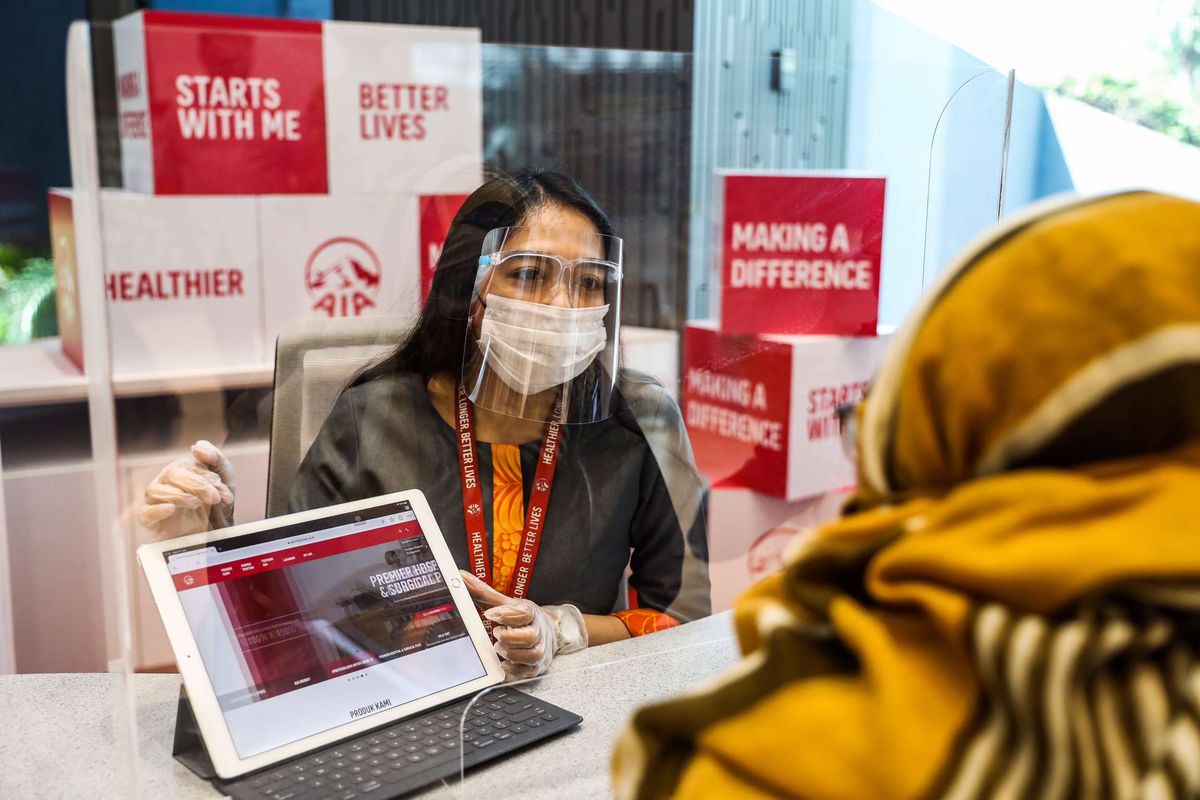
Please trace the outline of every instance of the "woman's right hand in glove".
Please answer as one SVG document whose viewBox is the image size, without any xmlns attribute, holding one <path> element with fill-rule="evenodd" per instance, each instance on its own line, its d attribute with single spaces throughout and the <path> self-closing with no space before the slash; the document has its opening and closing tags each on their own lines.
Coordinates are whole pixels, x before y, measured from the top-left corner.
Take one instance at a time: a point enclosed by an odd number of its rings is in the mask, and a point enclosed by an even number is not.
<svg viewBox="0 0 1200 800">
<path fill-rule="evenodd" d="M 179 458 L 164 467 L 145 491 L 145 504 L 138 510 L 138 520 L 141 525 L 153 531 L 161 538 L 167 538 L 221 528 L 232 524 L 234 499 L 232 466 L 228 460 L 216 447 L 206 440 L 199 440 L 192 447 L 190 456 Z"/>
</svg>

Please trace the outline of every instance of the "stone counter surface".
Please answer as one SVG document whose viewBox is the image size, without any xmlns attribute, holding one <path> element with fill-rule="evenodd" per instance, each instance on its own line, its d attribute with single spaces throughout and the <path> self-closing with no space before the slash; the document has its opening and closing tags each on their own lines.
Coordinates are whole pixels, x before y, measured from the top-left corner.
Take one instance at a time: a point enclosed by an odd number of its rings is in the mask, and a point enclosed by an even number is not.
<svg viewBox="0 0 1200 800">
<path fill-rule="evenodd" d="M 222 795 L 176 762 L 170 754 L 179 681 L 178 675 L 134 675 L 132 699 L 137 721 L 137 790 L 129 785 L 114 733 L 113 718 L 125 698 L 118 677 L 100 673 L 0 676 L 0 799 L 11 800 L 30 798 L 214 798 Z M 571 732 L 469 773 L 461 787 L 455 779 L 420 793 L 421 798 L 476 798 L 502 793 L 528 800 L 611 797 L 609 766 L 613 740 L 636 706 L 677 694 L 733 664 L 738 654 L 728 612 L 672 630 L 559 657 L 545 677 L 520 688 L 583 716 L 585 722 Z"/>
</svg>

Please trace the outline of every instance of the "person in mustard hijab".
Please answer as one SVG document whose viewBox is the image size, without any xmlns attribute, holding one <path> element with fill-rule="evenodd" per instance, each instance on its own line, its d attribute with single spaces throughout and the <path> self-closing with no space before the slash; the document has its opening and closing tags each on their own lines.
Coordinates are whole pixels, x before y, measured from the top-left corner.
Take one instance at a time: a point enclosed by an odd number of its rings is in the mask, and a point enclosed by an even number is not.
<svg viewBox="0 0 1200 800">
<path fill-rule="evenodd" d="M 1200 796 L 1200 204 L 1147 192 L 1052 203 L 1016 217 L 970 248 L 946 273 L 893 342 L 857 418 L 859 490 L 841 519 L 796 536 L 784 557 L 785 569 L 752 588 L 736 605 L 735 626 L 745 658 L 704 690 L 637 711 L 617 745 L 614 763 L 618 797 L 975 798 L 1176 798 Z"/>
</svg>

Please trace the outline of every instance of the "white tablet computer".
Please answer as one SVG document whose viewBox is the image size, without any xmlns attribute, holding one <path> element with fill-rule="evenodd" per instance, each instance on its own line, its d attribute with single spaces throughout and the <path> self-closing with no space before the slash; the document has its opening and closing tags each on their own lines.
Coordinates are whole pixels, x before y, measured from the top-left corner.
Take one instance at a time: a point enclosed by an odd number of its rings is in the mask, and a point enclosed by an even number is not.
<svg viewBox="0 0 1200 800">
<path fill-rule="evenodd" d="M 167 632 L 203 738 L 217 774 L 226 780 L 499 684 L 505 675 L 422 492 L 413 490 L 145 545 L 137 551 Z"/>
</svg>

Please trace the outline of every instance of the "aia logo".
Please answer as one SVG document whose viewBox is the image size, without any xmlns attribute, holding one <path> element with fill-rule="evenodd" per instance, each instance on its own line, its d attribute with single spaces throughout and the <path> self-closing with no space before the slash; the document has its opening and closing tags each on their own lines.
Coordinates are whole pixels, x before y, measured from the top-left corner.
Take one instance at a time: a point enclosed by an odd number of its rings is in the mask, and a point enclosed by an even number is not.
<svg viewBox="0 0 1200 800">
<path fill-rule="evenodd" d="M 537 491 L 541 492 L 545 492 L 549 490 L 550 486 L 549 482 L 544 478 L 539 478 L 535 483 L 535 487 Z"/>
<path fill-rule="evenodd" d="M 195 580 L 194 576 L 190 575 L 186 575 L 183 579 L 184 583 L 189 586 L 194 584 Z"/>
<path fill-rule="evenodd" d="M 752 580 L 756 581 L 783 568 L 784 564 L 783 555 L 788 544 L 801 532 L 785 525 L 771 529 L 764 533 L 751 545 L 747 558 L 747 567 Z"/>
<path fill-rule="evenodd" d="M 479 515 L 482 509 L 480 505 L 476 503 L 471 503 L 473 504 L 468 505 L 467 510 L 468 514 L 475 516 Z"/>
<path fill-rule="evenodd" d="M 362 241 L 348 237 L 336 237 L 325 242 L 316 248 L 307 261 L 305 271 L 306 286 L 314 301 L 312 309 L 324 312 L 327 317 L 360 316 L 365 310 L 375 307 L 380 287 L 382 271 L 381 263 L 372 249 Z"/>
</svg>

